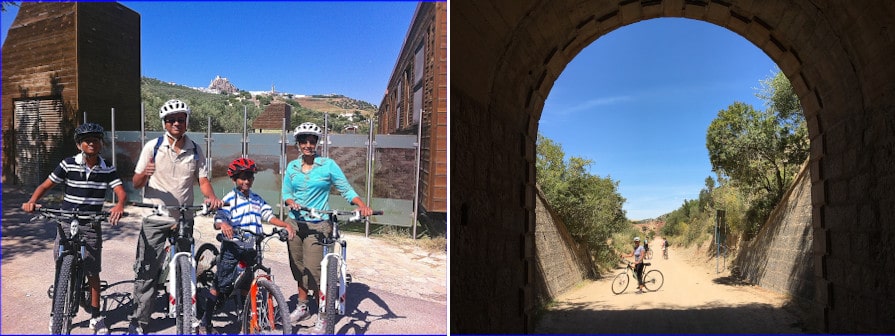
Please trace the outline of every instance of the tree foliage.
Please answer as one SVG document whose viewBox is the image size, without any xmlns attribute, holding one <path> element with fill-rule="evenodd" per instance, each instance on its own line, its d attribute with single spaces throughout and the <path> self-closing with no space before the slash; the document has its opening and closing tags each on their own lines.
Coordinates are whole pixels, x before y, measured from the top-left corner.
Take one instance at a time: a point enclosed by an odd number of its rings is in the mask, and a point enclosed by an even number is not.
<svg viewBox="0 0 895 336">
<path fill-rule="evenodd" d="M 715 224 L 716 209 L 725 210 L 723 225 L 729 239 L 756 233 L 792 183 L 801 166 L 808 157 L 808 146 L 807 131 L 801 107 L 788 79 L 779 71 L 773 75 L 760 81 L 762 87 L 757 96 L 765 101 L 765 111 L 757 110 L 750 105 L 740 102 L 735 102 L 720 112 L 707 129 L 706 144 L 713 170 L 718 176 L 717 182 L 710 177 L 706 178 L 706 187 L 700 191 L 698 200 L 686 200 L 681 207 L 665 216 L 666 223 L 662 230 L 665 235 L 678 236 L 682 243 L 690 243 L 711 232 Z"/>
<path fill-rule="evenodd" d="M 611 236 L 629 226 L 623 207 L 625 200 L 618 192 L 618 183 L 610 178 L 602 178 L 588 172 L 593 161 L 578 157 L 572 157 L 567 160 L 561 145 L 539 134 L 537 144 L 537 182 L 544 193 L 550 205 L 554 208 L 566 225 L 574 239 L 585 246 L 602 263 L 607 264 L 617 261 L 616 255 L 607 243 Z"/>
</svg>

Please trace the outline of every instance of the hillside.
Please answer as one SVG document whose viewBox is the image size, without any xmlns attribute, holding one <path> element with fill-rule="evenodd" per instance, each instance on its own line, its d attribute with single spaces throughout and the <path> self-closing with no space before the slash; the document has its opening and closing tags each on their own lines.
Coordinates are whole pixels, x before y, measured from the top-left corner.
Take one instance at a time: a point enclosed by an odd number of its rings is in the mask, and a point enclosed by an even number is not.
<svg viewBox="0 0 895 336">
<path fill-rule="evenodd" d="M 314 122 L 322 126 L 324 113 L 329 113 L 332 133 L 340 133 L 344 126 L 352 124 L 359 126 L 358 133 L 366 133 L 369 128 L 367 120 L 377 112 L 378 108 L 373 104 L 341 95 L 321 95 L 301 96 L 285 93 L 251 95 L 248 91 L 240 90 L 232 94 L 205 92 L 188 87 L 164 82 L 158 79 L 143 77 L 141 83 L 141 97 L 146 111 L 156 111 L 166 100 L 175 98 L 185 101 L 192 109 L 192 121 L 189 126 L 189 131 L 205 131 L 208 116 L 212 116 L 212 132 L 242 132 L 243 122 L 242 118 L 244 109 L 247 113 L 249 126 L 271 101 L 282 101 L 293 106 L 292 124 L 297 125 L 303 122 Z M 161 125 L 157 113 L 146 113 L 147 130 L 161 130 Z"/>
</svg>

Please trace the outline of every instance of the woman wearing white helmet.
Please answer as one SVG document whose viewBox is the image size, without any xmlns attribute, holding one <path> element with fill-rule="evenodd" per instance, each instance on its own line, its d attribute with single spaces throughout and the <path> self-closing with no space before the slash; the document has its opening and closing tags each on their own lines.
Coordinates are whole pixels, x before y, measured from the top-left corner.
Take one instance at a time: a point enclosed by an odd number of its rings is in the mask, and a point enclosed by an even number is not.
<svg viewBox="0 0 895 336">
<path fill-rule="evenodd" d="M 306 319 L 311 315 L 307 306 L 309 289 L 319 291 L 320 265 L 323 255 L 322 238 L 326 231 L 331 229 L 331 224 L 325 216 L 323 220 L 307 217 L 307 212 L 299 210 L 301 206 L 322 210 L 329 210 L 329 191 L 334 185 L 344 198 L 357 207 L 363 216 L 372 215 L 372 210 L 366 206 L 352 187 L 339 166 L 331 159 L 318 156 L 316 152 L 317 145 L 322 133 L 320 127 L 313 123 L 307 122 L 296 127 L 294 134 L 295 143 L 300 152 L 300 156 L 288 164 L 285 170 L 282 192 L 285 204 L 291 208 L 287 222 L 296 227 L 296 238 L 287 242 L 292 273 L 298 285 L 298 307 L 291 315 L 293 323 Z M 323 331 L 322 319 L 318 319 L 315 330 Z"/>
<path fill-rule="evenodd" d="M 644 248 L 640 244 L 640 237 L 635 237 L 633 242 L 634 246 L 634 250 L 631 254 L 623 255 L 621 257 L 634 257 L 635 260 L 634 265 L 634 271 L 638 281 L 638 290 L 635 292 L 638 294 L 644 293 L 643 274 L 644 260 L 645 252 Z"/>
</svg>

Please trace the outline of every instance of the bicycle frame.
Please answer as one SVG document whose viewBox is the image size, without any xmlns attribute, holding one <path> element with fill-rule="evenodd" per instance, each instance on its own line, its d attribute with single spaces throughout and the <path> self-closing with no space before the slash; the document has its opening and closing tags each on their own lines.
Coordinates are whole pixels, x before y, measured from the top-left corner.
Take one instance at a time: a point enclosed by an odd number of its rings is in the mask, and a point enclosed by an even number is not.
<svg viewBox="0 0 895 336">
<path fill-rule="evenodd" d="M 338 263 L 337 278 L 339 291 L 336 307 L 339 315 L 345 315 L 347 285 L 350 284 L 350 276 L 347 272 L 347 241 L 340 239 L 334 238 L 332 239 L 326 239 L 323 245 L 324 249 L 323 257 L 321 261 L 321 270 L 327 270 L 329 266 L 329 256 L 335 257 Z M 321 290 L 320 296 L 318 294 L 320 313 L 329 313 L 326 309 L 325 299 L 325 290 Z M 320 288 L 325 289 L 329 281 L 327 272 L 321 272 Z M 340 253 L 334 252 L 337 241 L 340 246 Z M 333 220 L 335 228 L 335 220 Z"/>
<path fill-rule="evenodd" d="M 180 214 L 177 224 L 177 234 L 168 237 L 168 254 L 159 273 L 159 281 L 165 281 L 168 295 L 168 304 L 167 317 L 172 318 L 178 318 L 177 306 L 179 302 L 189 300 L 191 322 L 196 320 L 197 309 L 196 304 L 197 283 L 195 253 L 195 241 L 193 237 L 193 225 L 186 219 L 188 211 L 202 210 L 197 215 L 204 215 L 210 211 L 206 203 L 199 206 L 187 205 L 169 206 L 165 205 L 131 202 L 131 205 L 153 209 L 152 215 L 164 217 L 169 217 L 168 210 L 178 210 Z M 180 297 L 178 290 L 178 273 L 174 271 L 177 267 L 177 261 L 184 257 L 190 262 L 189 273 L 190 281 L 188 291 L 190 298 Z M 182 326 L 182 328 L 192 328 L 192 326 Z"/>
</svg>

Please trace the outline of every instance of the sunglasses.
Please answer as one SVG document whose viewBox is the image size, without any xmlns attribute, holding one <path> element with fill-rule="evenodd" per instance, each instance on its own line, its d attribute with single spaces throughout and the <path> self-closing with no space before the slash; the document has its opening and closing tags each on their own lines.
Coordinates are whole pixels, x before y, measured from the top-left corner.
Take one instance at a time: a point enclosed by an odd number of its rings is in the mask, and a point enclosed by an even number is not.
<svg viewBox="0 0 895 336">
<path fill-rule="evenodd" d="M 186 122 L 187 119 L 185 118 L 165 118 L 164 120 L 166 124 L 167 123 L 174 124 L 172 123 L 178 122 L 182 124 Z"/>
<path fill-rule="evenodd" d="M 253 172 L 243 171 L 245 172 L 242 172 L 235 177 L 238 179 L 247 180 L 254 179 L 254 177 L 255 173 Z"/>
<path fill-rule="evenodd" d="M 316 138 L 312 137 L 304 137 L 297 139 L 297 143 L 300 144 L 316 144 L 318 140 Z"/>
</svg>

